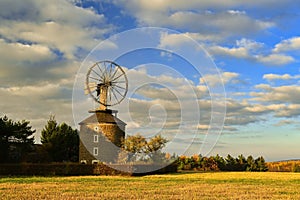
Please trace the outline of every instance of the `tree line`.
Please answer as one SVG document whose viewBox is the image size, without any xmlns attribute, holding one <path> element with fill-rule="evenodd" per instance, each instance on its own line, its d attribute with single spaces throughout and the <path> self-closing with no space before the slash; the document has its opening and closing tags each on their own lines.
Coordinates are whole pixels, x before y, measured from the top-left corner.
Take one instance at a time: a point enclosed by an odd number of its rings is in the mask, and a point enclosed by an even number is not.
<svg viewBox="0 0 300 200">
<path fill-rule="evenodd" d="M 264 158 L 261 156 L 255 159 L 250 155 L 247 158 L 242 155 L 239 155 L 239 156 L 235 158 L 228 154 L 227 157 L 223 158 L 223 157 L 219 155 L 207 157 L 201 155 L 201 154 L 199 155 L 194 155 L 189 157 L 187 156 L 182 156 L 178 157 L 177 162 L 179 171 L 180 170 L 188 170 L 211 171 L 267 171 L 268 169 Z"/>
<path fill-rule="evenodd" d="M 58 124 L 54 116 L 51 115 L 45 126 L 41 132 L 41 144 L 34 144 L 34 134 L 36 131 L 30 126 L 30 122 L 25 120 L 15 122 L 6 116 L 0 118 L 0 163 L 14 163 L 27 162 L 38 163 L 61 162 L 79 162 L 79 135 L 78 131 L 65 123 Z M 263 157 L 259 157 L 255 159 L 251 156 L 245 158 L 242 154 L 235 158 L 230 155 L 224 158 L 218 155 L 209 157 L 205 157 L 201 155 L 187 156 L 178 156 L 163 152 L 162 149 L 168 141 L 160 135 L 148 139 L 138 134 L 134 136 L 127 136 L 122 143 L 122 149 L 128 152 L 124 162 L 132 162 L 139 161 L 147 163 L 152 162 L 160 162 L 166 160 L 171 160 L 176 162 L 179 170 L 225 171 L 267 171 L 268 169 Z"/>
</svg>

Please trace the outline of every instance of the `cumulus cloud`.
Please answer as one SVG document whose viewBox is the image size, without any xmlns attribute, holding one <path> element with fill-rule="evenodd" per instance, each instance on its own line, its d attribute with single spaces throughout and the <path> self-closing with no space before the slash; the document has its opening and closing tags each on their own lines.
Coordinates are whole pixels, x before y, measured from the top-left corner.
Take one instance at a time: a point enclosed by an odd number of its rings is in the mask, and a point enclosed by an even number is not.
<svg viewBox="0 0 300 200">
<path fill-rule="evenodd" d="M 272 52 L 268 53 L 263 52 L 264 44 L 251 40 L 244 38 L 241 39 L 236 41 L 236 42 L 235 46 L 231 47 L 215 46 L 208 46 L 209 52 L 213 55 L 229 56 L 241 59 L 246 59 L 254 61 L 265 64 L 266 65 L 282 65 L 289 64 L 295 61 L 295 59 L 291 56 Z"/>
<path fill-rule="evenodd" d="M 270 73 L 272 74 L 267 74 L 263 75 L 263 79 L 265 79 L 269 81 L 280 80 L 284 80 L 299 79 L 300 77 L 300 75 L 295 75 L 293 76 L 289 74 L 285 74 L 279 75 L 281 74 L 276 74 Z"/>
<path fill-rule="evenodd" d="M 256 55 L 255 57 L 257 61 L 263 63 L 267 65 L 283 65 L 291 63 L 295 61 L 293 57 L 287 55 L 281 54 L 272 54 L 268 55 Z"/>
<path fill-rule="evenodd" d="M 0 39 L 0 59 L 2 63 L 6 63 L 10 65 L 16 63 L 21 63 L 26 61 L 32 63 L 49 61 L 55 58 L 55 55 L 48 46 L 39 44 L 24 44 L 19 42 L 15 42 L 7 43 L 4 39 Z M 15 59 L 10 59 L 13 57 Z"/>
<path fill-rule="evenodd" d="M 277 80 L 277 79 L 282 80 L 290 80 L 292 77 L 288 74 L 279 75 L 277 74 L 265 74 L 264 76 L 263 74 L 263 79 L 267 79 L 268 81 Z"/>
<path fill-rule="evenodd" d="M 213 55 L 217 55 L 228 56 L 240 58 L 248 58 L 249 56 L 248 50 L 244 47 L 232 48 L 217 46 L 213 46 L 209 48 L 209 52 L 213 54 Z"/>
<path fill-rule="evenodd" d="M 46 48 L 53 54 L 57 54 L 61 55 L 67 59 L 76 59 L 79 50 L 91 50 L 97 43 L 103 39 L 103 34 L 110 32 L 113 28 L 113 26 L 107 23 L 103 14 L 98 14 L 93 9 L 77 7 L 68 1 L 64 0 L 63 1 L 57 0 L 49 2 L 45 1 L 30 0 L 28 1 L 9 1 L 5 0 L 0 2 L 1 22 L 0 34 L 3 39 L 1 42 L 11 46 L 17 43 L 34 47 L 39 46 Z M 32 54 L 31 59 L 36 57 Z"/>
<path fill-rule="evenodd" d="M 288 105 L 281 109 L 276 112 L 275 116 L 280 117 L 284 117 L 289 118 L 296 117 L 300 115 L 300 104 L 291 104 L 289 105 Z"/>
<path fill-rule="evenodd" d="M 162 33 L 161 35 L 159 47 L 163 48 L 164 47 L 173 47 L 177 48 L 182 46 L 187 43 L 190 43 L 190 39 L 188 34 L 172 34 Z"/>
<path fill-rule="evenodd" d="M 298 85 L 290 85 L 274 87 L 271 86 L 266 84 L 261 84 L 256 86 L 256 88 L 263 90 L 260 92 L 251 92 L 250 95 L 254 98 L 252 99 L 258 101 L 263 102 L 267 102 L 284 103 L 299 104 L 300 102 L 300 86 Z"/>
<path fill-rule="evenodd" d="M 275 52 L 280 52 L 291 51 L 300 50 L 300 37 L 295 37 L 288 39 L 284 40 L 277 44 L 276 44 L 274 49 L 272 50 Z"/>
<path fill-rule="evenodd" d="M 161 26 L 189 30 L 190 32 L 199 33 L 203 36 L 215 35 L 216 33 L 224 39 L 234 35 L 247 35 L 267 29 L 274 26 L 274 23 L 252 18 L 243 10 L 235 10 L 230 8 L 241 4 L 241 3 L 234 1 L 223 3 L 215 1 L 190 1 L 188 3 L 177 1 L 151 1 L 151 3 L 143 0 L 141 1 L 115 0 L 114 3 L 124 9 L 124 12 L 135 17 L 138 23 L 142 25 L 153 26 Z M 265 1 L 259 6 L 265 6 L 266 2 Z M 251 7 L 253 4 L 246 4 Z M 244 1 L 242 5 L 246 5 Z"/>
<path fill-rule="evenodd" d="M 200 83 L 203 84 L 209 84 L 211 86 L 215 86 L 217 84 L 223 83 L 225 85 L 229 83 L 236 83 L 240 81 L 238 80 L 239 74 L 234 72 L 222 72 L 220 75 L 216 74 L 210 74 L 204 75 L 204 76 L 200 78 Z"/>
</svg>

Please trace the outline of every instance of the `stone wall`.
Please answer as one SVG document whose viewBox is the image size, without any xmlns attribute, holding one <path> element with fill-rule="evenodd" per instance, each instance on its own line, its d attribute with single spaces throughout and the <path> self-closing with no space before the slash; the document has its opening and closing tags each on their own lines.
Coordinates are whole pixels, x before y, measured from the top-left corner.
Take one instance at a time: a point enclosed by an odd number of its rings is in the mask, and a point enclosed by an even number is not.
<svg viewBox="0 0 300 200">
<path fill-rule="evenodd" d="M 98 160 L 102 162 L 109 163 L 115 163 L 117 160 L 122 140 L 125 136 L 125 131 L 124 133 L 125 126 L 120 127 L 116 124 L 108 123 L 95 123 L 91 124 L 82 124 L 80 127 L 80 144 L 79 161 L 86 160 L 89 165 L 92 161 Z M 97 148 L 97 156 L 95 153 L 95 148 Z M 98 137 L 97 141 L 94 137 Z"/>
</svg>

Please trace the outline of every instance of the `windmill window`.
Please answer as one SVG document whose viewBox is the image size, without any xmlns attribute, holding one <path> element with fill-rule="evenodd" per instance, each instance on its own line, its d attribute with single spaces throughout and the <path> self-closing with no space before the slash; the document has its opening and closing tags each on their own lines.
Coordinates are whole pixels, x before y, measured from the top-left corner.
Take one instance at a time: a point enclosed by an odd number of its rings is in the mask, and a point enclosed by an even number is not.
<svg viewBox="0 0 300 200">
<path fill-rule="evenodd" d="M 94 135 L 94 143 L 98 143 L 99 139 L 98 140 L 98 135 Z"/>
<path fill-rule="evenodd" d="M 94 128 L 95 131 L 98 131 L 99 129 L 96 125 Z"/>
<path fill-rule="evenodd" d="M 94 147 L 93 152 L 94 156 L 98 156 L 98 147 Z"/>
</svg>

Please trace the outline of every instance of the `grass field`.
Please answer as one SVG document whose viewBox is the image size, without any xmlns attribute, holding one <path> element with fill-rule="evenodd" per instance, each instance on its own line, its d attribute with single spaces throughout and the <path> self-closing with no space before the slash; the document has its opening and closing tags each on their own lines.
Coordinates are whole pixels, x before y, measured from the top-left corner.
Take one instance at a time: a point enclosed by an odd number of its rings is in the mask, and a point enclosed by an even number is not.
<svg viewBox="0 0 300 200">
<path fill-rule="evenodd" d="M 194 199 L 300 199 L 300 173 L 262 172 L 216 172 L 214 173 L 183 173 L 164 175 L 155 175 L 139 177 L 103 176 L 60 177 L 4 177 L 0 178 L 0 199 L 98 199 Z"/>
</svg>

